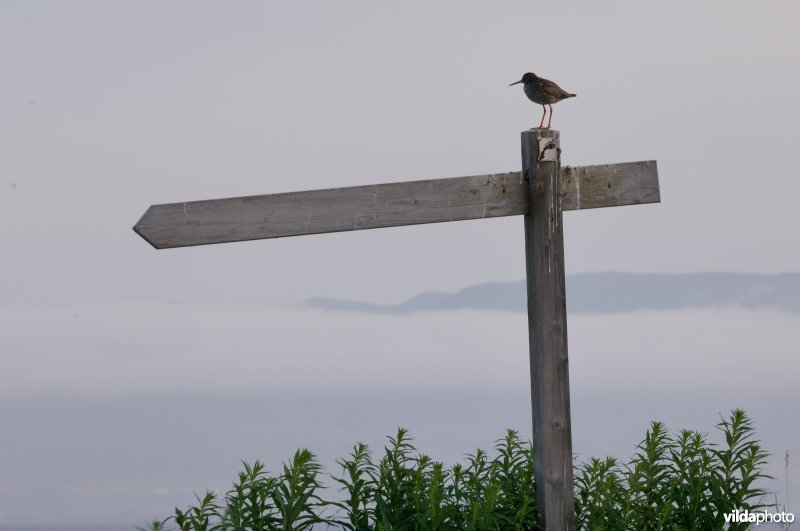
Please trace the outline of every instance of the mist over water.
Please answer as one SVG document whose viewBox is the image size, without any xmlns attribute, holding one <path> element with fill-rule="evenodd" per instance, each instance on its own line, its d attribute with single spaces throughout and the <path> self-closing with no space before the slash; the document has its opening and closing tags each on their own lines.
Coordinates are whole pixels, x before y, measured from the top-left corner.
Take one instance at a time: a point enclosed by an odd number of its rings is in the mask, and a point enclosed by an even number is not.
<svg viewBox="0 0 800 531">
<path fill-rule="evenodd" d="M 452 464 L 477 447 L 490 449 L 509 427 L 531 437 L 526 315 L 503 312 L 450 311 L 396 316 L 355 314 L 222 303 L 189 305 L 137 302 L 16 314 L 16 326 L 0 327 L 4 352 L 17 353 L 17 362 L 1 376 L 0 424 L 6 427 L 0 465 L 0 521 L 139 522 L 171 514 L 173 508 L 193 502 L 193 493 L 212 488 L 224 493 L 244 460 L 262 459 L 273 472 L 300 447 L 313 449 L 331 474 L 337 472 L 334 461 L 362 439 L 377 452 L 399 425 L 409 429 L 420 450 Z M 632 455 L 651 420 L 662 420 L 672 429 L 699 429 L 718 442 L 713 427 L 730 409 L 745 408 L 772 457 L 767 472 L 778 478 L 768 486 L 783 495 L 783 451 L 798 455 L 800 435 L 794 419 L 798 368 L 794 344 L 800 315 L 771 311 L 719 309 L 570 316 L 569 329 L 574 452 L 581 458 L 610 455 L 624 459 Z M 796 465 L 792 463 L 791 489 L 800 489 Z M 49 378 L 46 393 L 35 392 L 43 377 Z M 49 499 L 45 508 L 37 502 L 44 492 Z M 48 335 L 36 335 L 38 326 L 48 327 Z"/>
</svg>

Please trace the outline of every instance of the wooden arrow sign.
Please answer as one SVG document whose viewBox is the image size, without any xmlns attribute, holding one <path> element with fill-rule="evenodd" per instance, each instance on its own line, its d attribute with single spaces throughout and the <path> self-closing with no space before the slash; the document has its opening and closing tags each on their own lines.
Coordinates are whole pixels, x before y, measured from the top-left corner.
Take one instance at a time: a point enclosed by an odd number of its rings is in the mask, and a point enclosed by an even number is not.
<svg viewBox="0 0 800 531">
<path fill-rule="evenodd" d="M 156 205 L 151 206 L 132 229 L 157 249 L 335 232 L 528 214 L 530 210 L 528 183 L 524 173 L 516 172 L 275 194 Z M 656 161 L 644 161 L 618 164 L 562 168 L 560 174 L 561 210 L 573 210 L 660 202 Z"/>
<path fill-rule="evenodd" d="M 167 248 L 397 226 L 518 215 L 524 215 L 533 441 L 535 462 L 536 504 L 542 529 L 574 531 L 576 527 L 573 494 L 571 423 L 569 392 L 566 305 L 562 211 L 661 202 L 656 161 L 561 168 L 558 130 L 537 129 L 522 132 L 522 171 L 507 173 L 212 200 L 151 206 L 133 229 L 156 248 Z"/>
</svg>

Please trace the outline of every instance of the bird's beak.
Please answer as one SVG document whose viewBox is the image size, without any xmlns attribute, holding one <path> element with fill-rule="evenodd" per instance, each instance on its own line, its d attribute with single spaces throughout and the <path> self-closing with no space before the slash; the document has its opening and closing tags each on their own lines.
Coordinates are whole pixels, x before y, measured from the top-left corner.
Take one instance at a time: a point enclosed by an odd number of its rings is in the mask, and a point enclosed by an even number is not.
<svg viewBox="0 0 800 531">
<path fill-rule="evenodd" d="M 519 81 L 513 83 L 508 86 L 514 86 L 512 85 L 518 84 L 523 82 L 523 80 L 519 80 Z"/>
</svg>

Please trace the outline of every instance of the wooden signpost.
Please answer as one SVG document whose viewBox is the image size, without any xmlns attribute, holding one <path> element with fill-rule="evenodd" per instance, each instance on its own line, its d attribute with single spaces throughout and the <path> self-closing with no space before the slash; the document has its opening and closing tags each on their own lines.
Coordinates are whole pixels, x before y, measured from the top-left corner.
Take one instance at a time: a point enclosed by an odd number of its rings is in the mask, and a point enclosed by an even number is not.
<svg viewBox="0 0 800 531">
<path fill-rule="evenodd" d="M 562 211 L 660 202 L 656 161 L 561 168 L 559 131 L 536 129 L 522 132 L 522 171 L 496 174 L 198 201 L 150 206 L 133 229 L 157 249 L 387 227 L 517 215 L 524 215 L 532 409 L 537 503 L 542 524 L 546 530 L 575 530 L 574 511 Z"/>
</svg>

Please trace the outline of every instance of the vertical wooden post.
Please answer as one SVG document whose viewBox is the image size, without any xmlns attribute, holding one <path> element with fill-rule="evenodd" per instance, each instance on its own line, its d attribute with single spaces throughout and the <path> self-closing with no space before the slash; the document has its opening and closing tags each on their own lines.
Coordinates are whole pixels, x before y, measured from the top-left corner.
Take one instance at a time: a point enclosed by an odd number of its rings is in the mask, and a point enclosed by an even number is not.
<svg viewBox="0 0 800 531">
<path fill-rule="evenodd" d="M 522 163 L 530 191 L 530 213 L 524 216 L 532 409 L 537 503 L 544 530 L 575 530 L 567 337 L 566 305 L 562 215 L 560 201 L 560 139 L 558 130 L 531 130 L 522 133 Z"/>
</svg>

